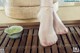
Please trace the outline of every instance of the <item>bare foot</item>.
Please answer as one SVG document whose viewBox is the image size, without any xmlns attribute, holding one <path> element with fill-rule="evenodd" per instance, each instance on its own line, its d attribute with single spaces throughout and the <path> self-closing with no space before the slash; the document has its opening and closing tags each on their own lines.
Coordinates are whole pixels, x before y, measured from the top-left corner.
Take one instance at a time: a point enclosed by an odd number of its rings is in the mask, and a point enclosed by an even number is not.
<svg viewBox="0 0 80 53">
<path fill-rule="evenodd" d="M 53 17 L 54 21 L 53 24 L 54 22 L 54 28 L 56 33 L 59 34 L 64 34 L 68 33 L 68 29 L 66 27 L 62 22 L 59 17 L 55 11 L 53 11 L 53 15 L 54 19 Z"/>
<path fill-rule="evenodd" d="M 41 8 L 41 9 L 38 15 L 38 19 L 40 20 L 40 26 L 38 35 L 39 35 L 40 44 L 45 47 L 46 46 L 50 46 L 56 43 L 58 39 L 53 27 L 53 16 L 52 12 L 50 8 Z"/>
</svg>

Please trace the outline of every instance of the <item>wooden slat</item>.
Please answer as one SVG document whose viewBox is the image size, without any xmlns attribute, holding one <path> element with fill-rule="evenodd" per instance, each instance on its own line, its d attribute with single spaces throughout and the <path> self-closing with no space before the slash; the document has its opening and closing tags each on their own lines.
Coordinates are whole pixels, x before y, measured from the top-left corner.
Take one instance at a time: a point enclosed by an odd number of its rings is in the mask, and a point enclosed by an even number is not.
<svg viewBox="0 0 80 53">
<path fill-rule="evenodd" d="M 77 33 L 76 32 L 73 27 L 70 27 L 70 29 L 73 35 L 76 40 L 76 41 L 80 47 L 80 38 L 79 38 Z"/>
<path fill-rule="evenodd" d="M 3 31 L 4 33 L 4 29 L 8 27 L 6 26 L 0 26 L 0 35 L 1 35 Z"/>
<path fill-rule="evenodd" d="M 25 53 L 30 53 L 31 45 L 32 39 L 33 29 L 29 29 L 29 31 L 26 43 L 25 49 Z"/>
<path fill-rule="evenodd" d="M 14 40 L 12 39 L 10 39 L 8 44 L 6 48 L 5 47 L 5 52 L 8 53 L 10 52 L 13 44 L 14 44 Z"/>
<path fill-rule="evenodd" d="M 80 28 L 79 27 L 75 27 L 76 30 L 80 38 Z"/>
<path fill-rule="evenodd" d="M 18 52 L 16 53 L 23 53 L 25 48 L 26 38 L 27 40 L 27 34 L 28 30 L 24 30 L 24 32 L 23 32 L 20 44 L 18 48 Z M 26 33 L 26 35 L 23 34 Z"/>
<path fill-rule="evenodd" d="M 1 44 L 5 38 L 7 36 L 5 35 L 7 34 L 3 33 L 0 38 L 0 46 Z"/>
<path fill-rule="evenodd" d="M 58 53 L 58 49 L 57 46 L 58 48 L 57 44 L 53 44 L 55 45 L 52 45 L 52 53 Z"/>
<path fill-rule="evenodd" d="M 59 53 L 66 53 L 65 50 L 62 40 L 59 34 L 58 37 L 58 41 L 57 45 L 58 43 Z"/>
<path fill-rule="evenodd" d="M 16 53 L 17 51 L 20 40 L 20 38 L 18 39 L 16 39 L 12 48 L 11 53 Z M 26 33 L 25 33 L 26 35 L 28 34 Z M 22 34 L 21 33 L 21 35 L 22 35 Z"/>
<path fill-rule="evenodd" d="M 0 37 L 2 35 L 3 31 L 4 30 L 0 30 Z"/>
<path fill-rule="evenodd" d="M 7 35 L 5 39 L 3 42 L 0 47 L 3 48 L 5 48 L 9 40 L 9 37 Z"/>
<path fill-rule="evenodd" d="M 69 40 L 72 47 L 77 46 L 76 42 L 75 41 L 71 32 L 70 33 L 70 29 L 67 34 L 67 36 Z"/>
<path fill-rule="evenodd" d="M 72 53 L 71 45 L 70 44 L 66 36 L 67 35 L 62 35 L 62 38 L 64 42 L 64 45 L 67 51 L 67 53 Z"/>
<path fill-rule="evenodd" d="M 37 47 L 38 35 L 38 30 L 36 29 L 34 29 L 33 39 L 32 46 L 32 53 L 37 53 L 37 49 L 38 45 Z"/>
<path fill-rule="evenodd" d="M 16 53 L 17 51 L 20 40 L 19 38 L 17 41 L 16 39 L 12 48 L 11 53 Z"/>
<path fill-rule="evenodd" d="M 3 30 L 0 30 L 0 45 L 1 47 L 2 38 Z"/>
<path fill-rule="evenodd" d="M 41 46 L 40 41 L 38 42 L 39 44 L 38 49 L 38 53 L 44 53 L 44 48 L 45 47 Z"/>
<path fill-rule="evenodd" d="M 38 36 L 38 53 L 44 53 L 44 48 L 41 44 Z M 38 31 L 39 31 L 39 30 L 38 29 Z"/>
<path fill-rule="evenodd" d="M 51 53 L 51 50 L 50 45 L 49 47 L 45 47 L 45 53 Z"/>
</svg>

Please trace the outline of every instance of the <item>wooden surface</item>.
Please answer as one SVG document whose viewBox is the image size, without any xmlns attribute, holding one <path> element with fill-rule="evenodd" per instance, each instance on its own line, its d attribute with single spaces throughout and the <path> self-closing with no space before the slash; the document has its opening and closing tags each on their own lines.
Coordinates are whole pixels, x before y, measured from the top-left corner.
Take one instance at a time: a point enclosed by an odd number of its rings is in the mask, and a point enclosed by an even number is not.
<svg viewBox="0 0 80 53">
<path fill-rule="evenodd" d="M 45 47 L 45 48 L 41 46 L 39 40 L 38 35 L 38 31 L 39 29 L 35 27 L 36 28 L 24 28 L 24 29 L 21 35 L 21 38 L 17 39 L 11 39 L 7 36 L 8 35 L 3 32 L 5 28 L 6 27 L 1 27 L 0 30 L 0 48 L 4 48 L 5 52 L 6 53 L 73 53 L 73 47 L 76 47 L 80 49 L 80 25 L 76 26 L 77 25 L 71 26 L 67 25 L 67 27 L 69 30 L 70 31 L 66 34 L 62 35 L 57 35 L 58 37 L 59 38 L 57 43 L 49 47 Z M 79 51 L 78 53 L 80 53 Z"/>
</svg>

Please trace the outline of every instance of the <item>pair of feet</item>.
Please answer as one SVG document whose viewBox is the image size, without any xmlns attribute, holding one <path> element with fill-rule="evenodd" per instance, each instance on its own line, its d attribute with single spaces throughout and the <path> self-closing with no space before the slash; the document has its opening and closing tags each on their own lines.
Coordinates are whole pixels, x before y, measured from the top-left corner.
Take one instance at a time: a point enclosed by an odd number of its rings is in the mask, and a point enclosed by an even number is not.
<svg viewBox="0 0 80 53">
<path fill-rule="evenodd" d="M 42 8 L 41 8 L 38 14 L 38 18 L 40 22 L 39 32 L 38 32 L 40 43 L 42 46 L 47 47 L 45 46 L 50 46 L 56 43 L 58 39 L 57 35 L 55 34 L 65 34 L 69 31 L 68 30 L 62 22 L 55 11 L 51 8 L 48 8 L 44 7 Z"/>
</svg>

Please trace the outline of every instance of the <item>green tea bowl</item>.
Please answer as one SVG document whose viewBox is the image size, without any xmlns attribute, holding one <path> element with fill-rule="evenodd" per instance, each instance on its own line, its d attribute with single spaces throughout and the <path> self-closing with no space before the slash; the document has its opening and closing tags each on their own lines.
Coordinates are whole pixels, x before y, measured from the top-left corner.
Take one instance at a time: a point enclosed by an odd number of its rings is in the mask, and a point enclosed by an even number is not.
<svg viewBox="0 0 80 53">
<path fill-rule="evenodd" d="M 13 39 L 20 38 L 23 30 L 23 27 L 21 26 L 12 26 L 10 27 L 5 29 L 4 32 L 7 34 L 9 38 Z"/>
</svg>

